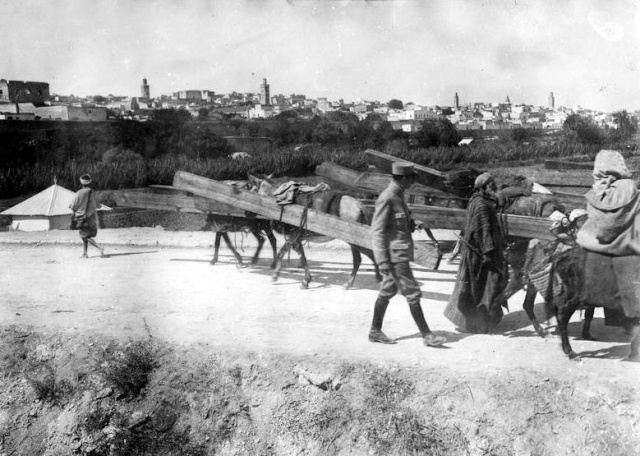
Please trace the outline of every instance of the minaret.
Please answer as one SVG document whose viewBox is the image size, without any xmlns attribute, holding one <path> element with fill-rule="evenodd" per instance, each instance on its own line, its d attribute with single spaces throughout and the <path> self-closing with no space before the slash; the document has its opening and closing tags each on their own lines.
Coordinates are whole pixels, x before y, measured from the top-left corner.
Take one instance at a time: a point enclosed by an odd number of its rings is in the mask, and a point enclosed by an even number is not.
<svg viewBox="0 0 640 456">
<path fill-rule="evenodd" d="M 454 106 L 456 110 L 460 109 L 459 98 L 458 94 L 456 91 L 454 98 Z"/>
<path fill-rule="evenodd" d="M 141 98 L 148 99 L 150 99 L 150 88 L 145 77 L 142 81 L 141 92 Z"/>
<path fill-rule="evenodd" d="M 548 107 L 552 109 L 555 108 L 555 101 L 553 92 L 550 92 L 549 94 L 548 103 Z"/>
<path fill-rule="evenodd" d="M 270 88 L 266 78 L 264 78 L 262 83 L 260 87 L 260 102 L 265 105 L 270 105 Z"/>
<path fill-rule="evenodd" d="M 507 96 L 505 102 L 506 104 L 510 105 L 511 103 L 509 96 Z"/>
</svg>

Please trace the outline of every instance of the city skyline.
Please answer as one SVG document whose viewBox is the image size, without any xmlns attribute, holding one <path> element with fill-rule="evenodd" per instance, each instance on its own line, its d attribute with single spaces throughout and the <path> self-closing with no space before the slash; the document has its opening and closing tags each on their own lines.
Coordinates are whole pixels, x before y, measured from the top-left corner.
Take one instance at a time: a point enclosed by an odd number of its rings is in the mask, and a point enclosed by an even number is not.
<svg viewBox="0 0 640 456">
<path fill-rule="evenodd" d="M 118 95 L 139 96 L 141 79 L 148 78 L 152 97 L 192 89 L 259 93 L 261 81 L 268 79 L 272 94 L 300 93 L 312 98 L 388 101 L 393 98 L 422 105 L 452 105 L 456 91 L 462 105 L 471 102 L 502 102 L 508 95 L 512 102 L 546 106 L 550 91 L 554 93 L 556 106 L 578 106 L 607 112 L 640 109 L 640 87 L 636 84 L 640 53 L 640 3 L 625 0 L 614 2 L 568 0 L 550 3 L 537 1 L 495 1 L 485 4 L 468 0 L 441 1 L 383 0 L 320 1 L 316 0 L 215 1 L 193 0 L 183 2 L 98 0 L 90 3 L 79 0 L 62 0 L 58 2 L 0 0 L 9 22 L 0 32 L 6 50 L 0 57 L 1 79 L 47 81 L 53 93 L 79 95 Z"/>
</svg>

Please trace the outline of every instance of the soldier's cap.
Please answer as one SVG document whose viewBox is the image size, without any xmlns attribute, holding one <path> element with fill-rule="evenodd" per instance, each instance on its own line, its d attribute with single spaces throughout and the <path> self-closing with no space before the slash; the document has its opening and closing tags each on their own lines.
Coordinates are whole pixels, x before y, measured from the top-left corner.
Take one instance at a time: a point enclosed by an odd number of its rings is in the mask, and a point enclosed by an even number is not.
<svg viewBox="0 0 640 456">
<path fill-rule="evenodd" d="M 409 163 L 395 162 L 392 165 L 392 175 L 397 176 L 413 176 L 417 175 L 413 165 Z"/>
</svg>

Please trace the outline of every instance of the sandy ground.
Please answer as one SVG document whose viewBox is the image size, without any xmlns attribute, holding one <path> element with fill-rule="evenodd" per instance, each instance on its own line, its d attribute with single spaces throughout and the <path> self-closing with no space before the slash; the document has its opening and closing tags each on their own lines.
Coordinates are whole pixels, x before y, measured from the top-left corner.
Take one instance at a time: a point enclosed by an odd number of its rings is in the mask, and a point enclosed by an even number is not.
<svg viewBox="0 0 640 456">
<path fill-rule="evenodd" d="M 442 314 L 454 285 L 458 265 L 444 261 L 437 272 L 415 265 L 414 272 L 422 285 L 424 310 L 431 328 L 449 340 L 444 348 L 424 348 L 403 297 L 392 299 L 384 324 L 385 333 L 399 340 L 398 345 L 371 344 L 366 340 L 377 290 L 371 262 L 365 259 L 353 289 L 346 291 L 341 286 L 347 279 L 351 265 L 350 249 L 339 241 L 307 246 L 314 279 L 309 290 L 300 289 L 301 270 L 296 268 L 297 256 L 293 253 L 278 282 L 272 282 L 270 269 L 271 253 L 267 247 L 258 266 L 239 269 L 229 251 L 223 247 L 218 265 L 210 265 L 213 237 L 209 232 L 174 232 L 148 228 L 100 230 L 97 240 L 105 244 L 108 258 L 99 258 L 97 250 L 90 250 L 90 259 L 81 259 L 81 246 L 76 232 L 56 231 L 32 233 L 0 232 L 0 260 L 3 266 L 0 276 L 0 317 L 4 325 L 28 325 L 37 330 L 73 333 L 97 333 L 122 338 L 136 338 L 147 334 L 181 344 L 204 343 L 221 350 L 242 350 L 267 354 L 280 353 L 300 356 L 396 363 L 429 367 L 445 366 L 459 371 L 484 372 L 520 369 L 533 370 L 541 376 L 575 374 L 593 379 L 634 382 L 640 372 L 640 365 L 621 361 L 628 353 L 628 344 L 622 329 L 605 327 L 602 312 L 597 309 L 592 331 L 601 341 L 572 340 L 574 349 L 583 354 L 582 362 L 571 362 L 561 353 L 559 337 L 538 338 L 521 307 L 523 291 L 510 300 L 510 310 L 494 335 L 462 335 Z M 246 259 L 253 253 L 254 241 L 239 234 L 233 238 Z M 576 314 L 570 328 L 572 335 L 579 335 L 581 316 Z M 538 296 L 537 313 L 542 316 L 541 300 Z M 436 237 L 451 236 L 436 232 Z"/>
</svg>

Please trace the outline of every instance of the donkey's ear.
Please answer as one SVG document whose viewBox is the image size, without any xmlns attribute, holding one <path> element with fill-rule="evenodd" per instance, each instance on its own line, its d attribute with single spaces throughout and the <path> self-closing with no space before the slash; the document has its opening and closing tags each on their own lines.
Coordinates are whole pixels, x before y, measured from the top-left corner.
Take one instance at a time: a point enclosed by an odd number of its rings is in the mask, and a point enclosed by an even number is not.
<svg viewBox="0 0 640 456">
<path fill-rule="evenodd" d="M 275 174 L 275 172 L 265 176 L 265 179 L 268 180 L 272 180 Z"/>
<path fill-rule="evenodd" d="M 254 176 L 252 174 L 248 174 L 248 180 L 253 183 L 256 183 L 258 179 Z"/>
</svg>

